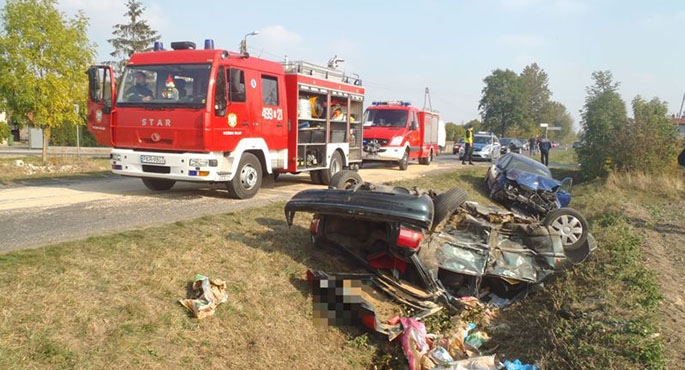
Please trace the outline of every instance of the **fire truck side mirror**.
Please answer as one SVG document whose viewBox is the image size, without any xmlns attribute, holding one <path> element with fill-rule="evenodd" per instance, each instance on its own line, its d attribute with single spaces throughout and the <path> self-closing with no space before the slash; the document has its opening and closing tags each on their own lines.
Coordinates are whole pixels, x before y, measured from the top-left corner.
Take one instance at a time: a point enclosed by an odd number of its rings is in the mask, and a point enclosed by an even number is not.
<svg viewBox="0 0 685 370">
<path fill-rule="evenodd" d="M 90 67 L 86 72 L 88 76 L 89 85 L 89 92 L 90 100 L 94 102 L 98 102 L 101 100 L 100 91 L 101 93 L 98 72 L 98 67 Z"/>
</svg>

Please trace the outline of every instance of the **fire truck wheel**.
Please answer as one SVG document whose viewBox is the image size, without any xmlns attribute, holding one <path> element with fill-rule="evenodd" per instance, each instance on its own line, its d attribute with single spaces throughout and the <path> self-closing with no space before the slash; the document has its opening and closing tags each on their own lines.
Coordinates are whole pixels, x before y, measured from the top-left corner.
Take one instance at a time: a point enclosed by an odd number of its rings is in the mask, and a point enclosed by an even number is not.
<svg viewBox="0 0 685 370">
<path fill-rule="evenodd" d="M 332 177 L 329 185 L 329 189 L 337 189 L 346 190 L 351 189 L 362 182 L 362 178 L 357 172 L 350 170 L 342 170 L 337 173 Z"/>
<path fill-rule="evenodd" d="M 339 152 L 335 151 L 332 155 L 330 161 L 328 170 L 321 170 L 321 183 L 324 185 L 328 185 L 331 183 L 331 179 L 336 173 L 340 172 L 343 168 L 343 161 Z"/>
<path fill-rule="evenodd" d="M 428 156 L 424 158 L 420 158 L 419 161 L 420 164 L 424 165 L 428 165 L 432 162 L 434 154 L 433 153 L 432 149 L 431 149 Z"/>
<path fill-rule="evenodd" d="M 174 185 L 176 181 L 174 180 L 163 179 L 153 178 L 142 178 L 143 184 L 149 189 L 155 191 L 165 191 L 171 189 Z"/>
<path fill-rule="evenodd" d="M 403 171 L 407 170 L 408 166 L 409 152 L 407 151 L 409 150 L 405 151 L 403 157 L 398 161 L 398 165 L 400 170 Z"/>
<path fill-rule="evenodd" d="M 431 230 L 434 231 L 446 221 L 457 209 L 460 206 L 467 200 L 467 194 L 464 190 L 455 187 L 445 192 L 439 194 L 433 199 L 434 207 L 434 217 Z"/>
<path fill-rule="evenodd" d="M 317 185 L 322 184 L 321 179 L 321 171 L 319 170 L 315 170 L 317 171 L 311 171 L 309 172 L 311 181 L 312 183 Z"/>
<path fill-rule="evenodd" d="M 258 191 L 261 186 L 262 180 L 262 170 L 261 165 L 256 156 L 250 153 L 244 153 L 239 164 L 237 173 L 232 180 L 227 183 L 227 189 L 231 198 L 238 199 L 245 199 L 252 198 Z"/>
</svg>

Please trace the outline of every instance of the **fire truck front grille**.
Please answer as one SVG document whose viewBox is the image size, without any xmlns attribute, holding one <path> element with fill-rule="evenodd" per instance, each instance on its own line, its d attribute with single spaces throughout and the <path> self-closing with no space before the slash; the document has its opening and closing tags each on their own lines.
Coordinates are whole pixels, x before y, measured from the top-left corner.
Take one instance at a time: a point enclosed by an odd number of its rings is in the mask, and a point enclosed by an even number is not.
<svg viewBox="0 0 685 370">
<path fill-rule="evenodd" d="M 142 165 L 143 172 L 152 173 L 169 174 L 170 172 L 170 167 L 166 166 L 158 166 L 146 165 Z"/>
</svg>

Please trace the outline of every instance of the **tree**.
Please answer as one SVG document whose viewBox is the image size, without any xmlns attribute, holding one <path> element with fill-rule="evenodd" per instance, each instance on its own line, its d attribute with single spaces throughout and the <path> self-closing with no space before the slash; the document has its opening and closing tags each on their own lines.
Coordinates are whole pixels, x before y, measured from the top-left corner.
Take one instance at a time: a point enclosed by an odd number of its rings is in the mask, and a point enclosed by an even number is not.
<svg viewBox="0 0 685 370">
<path fill-rule="evenodd" d="M 455 123 L 451 122 L 447 122 L 445 126 L 446 134 L 446 140 L 449 141 L 454 141 L 456 137 L 457 139 L 458 137 L 458 127 Z"/>
<path fill-rule="evenodd" d="M 581 113 L 582 118 L 583 146 L 576 151 L 583 174 L 588 177 L 595 177 L 605 173 L 607 160 L 611 160 L 611 147 L 616 144 L 616 133 L 625 128 L 627 119 L 625 103 L 617 92 L 619 83 L 613 81 L 613 77 L 610 71 L 597 71 L 592 74 L 594 84 L 586 88 L 588 95 Z"/>
<path fill-rule="evenodd" d="M 68 122 L 75 122 L 79 121 L 74 104 L 85 104 L 87 81 L 85 71 L 92 62 L 94 55 L 94 47 L 90 44 L 86 34 L 88 20 L 81 11 L 70 20 L 55 8 L 57 0 L 8 0 L 2 11 L 2 35 L 0 35 L 0 93 L 12 120 L 19 121 L 27 118 L 33 125 L 43 129 L 43 162 L 47 160 L 47 147 L 50 137 L 50 129 Z M 23 117 L 17 120 L 15 116 Z"/>
<path fill-rule="evenodd" d="M 120 76 L 127 61 L 133 53 L 147 51 L 151 50 L 154 42 L 159 40 L 161 36 L 147 24 L 147 20 L 141 19 L 145 9 L 140 2 L 133 0 L 128 0 L 126 4 L 127 8 L 125 15 L 129 19 L 129 24 L 118 24 L 114 26 L 113 34 L 115 37 L 107 41 L 114 47 L 114 51 L 109 54 L 114 57 L 119 59 L 115 63 L 115 68 L 118 76 Z"/>
<path fill-rule="evenodd" d="M 676 161 L 667 159 L 677 157 L 679 150 L 679 140 L 677 131 L 669 120 L 667 104 L 655 98 L 648 102 L 638 95 L 633 99 L 632 104 L 634 118 L 628 121 L 625 129 L 616 132 L 616 145 L 612 146 L 611 158 L 616 169 L 620 171 L 638 171 L 650 173 L 667 173 L 674 170 L 676 166 Z"/>
<path fill-rule="evenodd" d="M 557 141 L 561 141 L 570 136 L 576 137 L 572 132 L 573 119 L 566 109 L 564 105 L 555 101 L 548 101 L 542 109 L 542 112 L 536 122 L 534 130 L 539 130 L 537 123 L 543 122 L 548 123 L 550 127 L 560 127 L 560 131 L 549 131 L 548 133 L 551 138 Z"/>
<path fill-rule="evenodd" d="M 522 85 L 529 110 L 525 115 L 528 121 L 528 125 L 523 124 L 531 131 L 537 128 L 539 123 L 546 122 L 551 123 L 545 116 L 549 108 L 550 98 L 552 94 L 549 89 L 548 84 L 548 74 L 535 63 L 533 64 L 526 66 L 520 75 Z M 553 107 L 555 110 L 557 107 Z"/>
<path fill-rule="evenodd" d="M 484 79 L 485 86 L 482 91 L 483 95 L 479 103 L 478 107 L 481 113 L 483 124 L 483 129 L 499 133 L 501 137 L 509 130 L 520 130 L 527 126 L 527 112 L 529 111 L 524 88 L 521 80 L 517 74 L 510 70 L 503 70 L 497 69 L 489 76 Z"/>
</svg>

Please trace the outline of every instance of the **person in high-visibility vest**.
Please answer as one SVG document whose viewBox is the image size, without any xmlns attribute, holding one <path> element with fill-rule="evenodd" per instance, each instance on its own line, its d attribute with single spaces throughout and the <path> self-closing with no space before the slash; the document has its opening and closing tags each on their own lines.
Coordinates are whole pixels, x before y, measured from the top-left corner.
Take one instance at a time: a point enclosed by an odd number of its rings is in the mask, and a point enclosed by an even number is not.
<svg viewBox="0 0 685 370">
<path fill-rule="evenodd" d="M 467 158 L 470 165 L 475 164 L 472 162 L 473 144 L 474 139 L 473 130 L 473 125 L 468 125 L 465 131 L 464 138 L 464 154 L 462 158 L 462 164 L 466 165 Z"/>
</svg>

